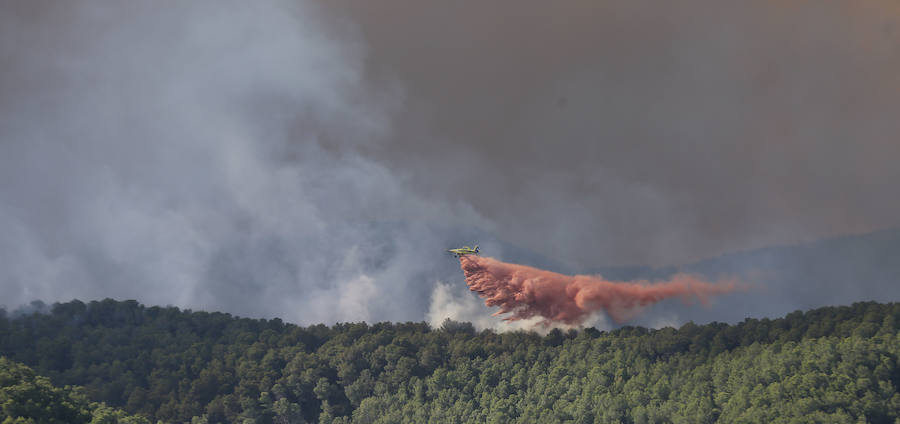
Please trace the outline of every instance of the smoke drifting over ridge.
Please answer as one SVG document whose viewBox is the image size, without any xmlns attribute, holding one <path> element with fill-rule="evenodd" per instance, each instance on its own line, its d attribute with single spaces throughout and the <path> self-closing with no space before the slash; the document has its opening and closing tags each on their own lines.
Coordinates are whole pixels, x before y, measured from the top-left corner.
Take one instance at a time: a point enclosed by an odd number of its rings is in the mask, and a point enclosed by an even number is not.
<svg viewBox="0 0 900 424">
<path fill-rule="evenodd" d="M 572 274 L 610 265 L 683 263 L 732 251 L 899 225 L 900 146 L 893 136 L 900 131 L 900 35 L 897 2 L 802 1 L 786 3 L 533 1 L 461 3 L 412 0 L 161 1 L 145 4 L 74 0 L 65 2 L 0 0 L 0 297 L 9 308 L 26 302 L 114 297 L 310 323 L 356 320 L 438 320 L 451 305 L 458 319 L 482 320 L 480 301 L 459 281 L 457 265 L 440 254 L 445 247 L 477 241 L 504 261 L 539 263 L 516 252 L 534 250 Z M 889 271 L 877 279 L 852 280 L 868 270 L 832 260 L 824 273 L 812 259 L 768 287 L 778 300 L 744 297 L 686 311 L 664 301 L 637 319 L 644 325 L 675 325 L 686 320 L 731 320 L 864 299 L 900 300 Z M 795 258 L 764 256 L 751 265 L 764 271 Z M 840 258 L 864 256 L 856 247 Z"/>
<path fill-rule="evenodd" d="M 740 288 L 734 280 L 713 284 L 690 275 L 678 274 L 665 281 L 650 284 L 646 281 L 622 282 L 613 282 L 598 276 L 577 275 L 569 276 L 527 266 L 502 262 L 492 258 L 466 254 L 458 259 L 465 274 L 469 288 L 484 298 L 486 306 L 496 306 L 500 308 L 494 315 L 511 314 L 503 319 L 511 321 L 540 317 L 544 319 L 546 324 L 559 323 L 570 325 L 582 324 L 592 313 L 600 311 L 607 313 L 620 324 L 636 316 L 641 308 L 668 298 L 678 297 L 684 300 L 698 299 L 708 305 L 709 296 L 728 293 Z"/>
<path fill-rule="evenodd" d="M 288 1 L 207 1 L 142 3 L 89 1 L 55 2 L 0 2 L 0 256 L 0 299 L 10 309 L 38 298 L 47 302 L 73 299 L 134 298 L 144 303 L 219 310 L 254 317 L 280 317 L 297 323 L 422 319 L 435 269 L 431 251 L 447 242 L 443 232 L 427 223 L 485 222 L 464 205 L 434 204 L 410 191 L 401 177 L 353 150 L 359 143 L 378 143 L 389 134 L 396 95 L 364 86 L 361 75 L 365 53 L 352 30 L 318 12 L 313 4 Z"/>
</svg>

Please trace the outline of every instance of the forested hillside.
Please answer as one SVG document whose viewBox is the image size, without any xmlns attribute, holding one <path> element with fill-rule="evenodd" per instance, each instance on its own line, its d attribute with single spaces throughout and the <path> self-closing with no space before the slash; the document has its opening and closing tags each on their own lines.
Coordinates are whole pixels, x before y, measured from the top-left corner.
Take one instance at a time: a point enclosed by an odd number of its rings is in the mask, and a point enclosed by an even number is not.
<svg viewBox="0 0 900 424">
<path fill-rule="evenodd" d="M 274 320 L 241 319 L 225 314 L 143 306 L 133 301 L 104 300 L 85 304 L 79 301 L 53 305 L 50 312 L 13 317 L 0 311 L 0 356 L 29 366 L 58 386 L 82 386 L 85 397 L 163 422 L 241 422 L 264 423 L 325 422 L 495 423 L 710 422 L 896 422 L 900 408 L 900 332 L 900 304 L 863 303 L 792 313 L 781 319 L 747 320 L 737 325 L 712 324 L 650 330 L 628 326 L 608 333 L 591 329 L 547 334 L 476 332 L 470 324 L 450 322 L 436 330 L 423 323 L 342 324 L 301 327 Z M 4 370 L 20 366 L 3 360 Z"/>
</svg>

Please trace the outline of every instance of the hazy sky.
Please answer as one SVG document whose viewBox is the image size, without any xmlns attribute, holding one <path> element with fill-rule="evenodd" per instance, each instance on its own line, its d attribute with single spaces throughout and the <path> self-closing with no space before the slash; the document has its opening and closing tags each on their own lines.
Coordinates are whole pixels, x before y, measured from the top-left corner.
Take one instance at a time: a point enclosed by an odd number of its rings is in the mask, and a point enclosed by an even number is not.
<svg viewBox="0 0 900 424">
<path fill-rule="evenodd" d="M 900 226 L 900 140 L 900 4 L 894 1 L 612 2 L 349 0 L 134 2 L 0 0 L 0 303 L 12 306 L 38 298 L 47 301 L 112 297 L 286 319 L 302 323 L 354 320 L 419 320 L 430 317 L 462 275 L 441 249 L 480 238 L 501 258 L 509 245 L 536 251 L 575 269 L 624 264 L 679 264 L 738 250 Z"/>
<path fill-rule="evenodd" d="M 419 185 L 448 199 L 462 199 L 497 224 L 504 237 L 532 247 L 544 246 L 581 265 L 601 263 L 677 263 L 737 249 L 896 226 L 900 221 L 900 198 L 897 194 L 900 118 L 900 4 L 893 1 L 854 2 L 838 1 L 675 2 L 621 1 L 424 2 L 412 0 L 368 1 L 329 1 L 335 15 L 351 16 L 368 45 L 367 75 L 402 85 L 406 108 L 395 118 L 394 137 L 370 150 L 381 160 L 411 173 Z"/>
</svg>

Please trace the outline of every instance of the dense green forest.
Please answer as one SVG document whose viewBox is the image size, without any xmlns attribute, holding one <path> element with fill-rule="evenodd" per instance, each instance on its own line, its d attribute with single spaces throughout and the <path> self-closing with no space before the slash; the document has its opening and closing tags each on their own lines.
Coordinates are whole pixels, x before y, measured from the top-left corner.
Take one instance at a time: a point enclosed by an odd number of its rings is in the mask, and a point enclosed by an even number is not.
<svg viewBox="0 0 900 424">
<path fill-rule="evenodd" d="M 53 386 L 46 377 L 36 375 L 33 370 L 24 365 L 15 363 L 0 356 L 0 423 L 5 424 L 148 424 L 152 423 L 144 417 L 130 416 L 122 411 L 111 408 L 102 403 L 90 402 L 80 389 L 68 386 L 61 388 Z"/>
<path fill-rule="evenodd" d="M 241 319 L 222 313 L 195 312 L 171 307 L 145 307 L 134 301 L 105 300 L 86 303 L 75 301 L 53 305 L 49 312 L 14 316 L 0 310 L 0 357 L 3 411 L 17 407 L 11 386 L 36 385 L 41 397 L 52 400 L 47 408 L 63 408 L 87 422 L 142 422 L 113 408 L 155 421 L 203 423 L 226 422 L 269 423 L 336 422 L 373 423 L 486 423 L 725 422 L 899 422 L 900 403 L 900 304 L 863 303 L 792 313 L 781 319 L 749 319 L 737 325 L 715 323 L 654 330 L 627 326 L 608 333 L 589 328 L 582 331 L 552 331 L 545 336 L 527 332 L 476 332 L 470 324 L 448 321 L 439 329 L 423 323 L 357 323 L 303 327 L 272 320 Z M 97 410 L 114 418 L 96 421 Z"/>
</svg>

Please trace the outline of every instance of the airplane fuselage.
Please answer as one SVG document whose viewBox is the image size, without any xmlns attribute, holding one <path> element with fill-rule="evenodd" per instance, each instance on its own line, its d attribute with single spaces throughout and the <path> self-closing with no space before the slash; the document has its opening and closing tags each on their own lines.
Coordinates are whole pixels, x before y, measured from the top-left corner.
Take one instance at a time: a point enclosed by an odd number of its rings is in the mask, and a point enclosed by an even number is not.
<svg viewBox="0 0 900 424">
<path fill-rule="evenodd" d="M 474 248 L 468 246 L 464 246 L 461 248 L 450 249 L 447 251 L 453 253 L 457 257 L 468 255 L 476 255 L 480 252 L 477 244 Z"/>
</svg>

